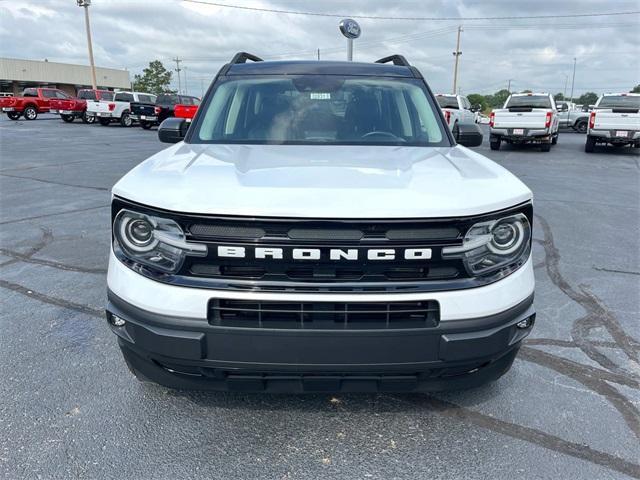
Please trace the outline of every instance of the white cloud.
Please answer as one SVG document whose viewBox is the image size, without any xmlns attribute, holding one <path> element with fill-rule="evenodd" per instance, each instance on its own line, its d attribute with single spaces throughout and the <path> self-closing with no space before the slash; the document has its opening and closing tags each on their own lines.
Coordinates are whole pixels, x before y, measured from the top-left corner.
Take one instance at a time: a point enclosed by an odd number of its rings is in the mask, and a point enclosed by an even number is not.
<svg viewBox="0 0 640 480">
<path fill-rule="evenodd" d="M 94 0 L 90 8 L 96 63 L 101 66 L 127 68 L 134 73 L 140 72 L 151 60 L 160 59 L 167 68 L 174 68 L 173 57 L 182 57 L 190 92 L 199 94 L 211 81 L 222 64 L 238 51 L 249 51 L 266 59 L 315 58 L 318 47 L 323 59 L 345 59 L 345 40 L 337 30 L 338 18 L 273 14 L 186 3 L 175 0 Z M 576 92 L 628 89 L 640 81 L 637 61 L 640 42 L 640 16 L 569 19 L 463 22 L 459 84 L 465 93 L 489 93 L 506 86 L 510 78 L 515 89 L 562 91 L 566 76 L 571 74 L 573 58 L 577 57 Z M 0 56 L 77 63 L 87 63 L 83 11 L 71 0 L 21 0 L 17 2 L 0 2 Z M 473 1 L 409 0 L 392 2 L 359 0 L 326 0 L 322 2 L 293 2 L 289 0 L 252 0 L 241 5 L 294 10 L 303 9 L 334 13 L 392 16 L 495 16 L 584 13 L 606 10 L 638 10 L 636 0 L 623 0 L 612 3 L 590 0 L 563 2 L 540 0 L 534 4 L 496 0 Z M 451 87 L 457 22 L 400 21 L 362 19 L 363 35 L 355 44 L 355 60 L 370 61 L 395 52 L 403 54 L 421 70 L 434 91 L 448 91 Z"/>
</svg>

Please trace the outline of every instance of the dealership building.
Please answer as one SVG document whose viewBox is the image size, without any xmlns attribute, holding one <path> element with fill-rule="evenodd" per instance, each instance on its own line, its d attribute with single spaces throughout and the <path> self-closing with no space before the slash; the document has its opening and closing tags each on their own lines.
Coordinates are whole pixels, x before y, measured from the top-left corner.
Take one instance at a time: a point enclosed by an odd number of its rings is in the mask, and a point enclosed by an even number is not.
<svg viewBox="0 0 640 480">
<path fill-rule="evenodd" d="M 20 94 L 25 87 L 51 87 L 58 88 L 72 95 L 76 94 L 77 90 L 84 88 L 91 88 L 91 70 L 89 66 L 52 62 L 4 58 L 0 58 L 0 92 L 8 92 L 14 94 Z M 118 89 L 131 89 L 131 84 L 128 70 L 96 67 L 96 77 L 98 88 L 111 90 Z"/>
</svg>

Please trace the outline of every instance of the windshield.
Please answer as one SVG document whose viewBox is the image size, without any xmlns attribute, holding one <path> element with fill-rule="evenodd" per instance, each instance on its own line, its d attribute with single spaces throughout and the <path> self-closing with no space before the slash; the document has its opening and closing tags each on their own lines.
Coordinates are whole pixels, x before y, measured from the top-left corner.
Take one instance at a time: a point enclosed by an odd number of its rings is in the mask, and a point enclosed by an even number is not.
<svg viewBox="0 0 640 480">
<path fill-rule="evenodd" d="M 603 96 L 597 106 L 597 108 L 632 108 L 636 109 L 640 108 L 640 96 L 618 95 L 612 95 L 610 96 Z"/>
<path fill-rule="evenodd" d="M 310 75 L 290 76 L 278 76 L 270 75 L 223 79 L 216 87 L 213 95 L 208 97 L 189 141 L 199 143 L 299 144 L 363 144 L 422 146 L 450 145 L 438 115 L 437 108 L 428 95 L 423 83 L 416 79 L 397 79 L 359 76 L 343 77 L 333 75 L 319 76 Z"/>
<path fill-rule="evenodd" d="M 175 104 L 180 103 L 179 100 L 178 95 L 172 94 L 162 94 L 158 96 L 157 101 L 158 104 Z"/>
<path fill-rule="evenodd" d="M 552 108 L 551 103 L 549 96 L 543 95 L 525 95 L 523 96 L 514 96 L 510 97 L 505 106 L 505 108 L 519 107 L 530 108 L 543 108 L 547 109 Z"/>
<path fill-rule="evenodd" d="M 436 99 L 441 108 L 444 108 L 459 109 L 458 104 L 456 97 L 437 95 Z"/>
</svg>

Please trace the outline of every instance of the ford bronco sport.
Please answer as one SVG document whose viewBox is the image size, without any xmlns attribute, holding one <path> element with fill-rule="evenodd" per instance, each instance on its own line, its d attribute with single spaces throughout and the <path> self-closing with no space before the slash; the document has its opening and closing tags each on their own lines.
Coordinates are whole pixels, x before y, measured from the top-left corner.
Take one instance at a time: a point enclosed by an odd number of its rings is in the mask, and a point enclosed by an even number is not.
<svg viewBox="0 0 640 480">
<path fill-rule="evenodd" d="M 498 378 L 509 369 L 519 348 L 534 324 L 534 277 L 531 257 L 532 193 L 519 179 L 487 158 L 460 145 L 477 146 L 482 137 L 477 124 L 461 125 L 454 139 L 432 93 L 419 71 L 398 54 L 372 63 L 301 61 L 266 62 L 241 52 L 217 74 L 190 126 L 181 118 L 167 118 L 159 128 L 160 140 L 177 143 L 137 166 L 113 187 L 112 211 L 113 233 L 108 275 L 107 319 L 131 371 L 140 379 L 175 388 L 270 392 L 425 391 L 473 387 Z"/>
</svg>

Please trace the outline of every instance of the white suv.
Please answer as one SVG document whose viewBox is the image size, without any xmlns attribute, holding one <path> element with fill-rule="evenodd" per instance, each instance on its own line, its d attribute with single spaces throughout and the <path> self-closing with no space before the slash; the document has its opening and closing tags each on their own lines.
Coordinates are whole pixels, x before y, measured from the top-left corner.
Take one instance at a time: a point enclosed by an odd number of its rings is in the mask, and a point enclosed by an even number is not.
<svg viewBox="0 0 640 480">
<path fill-rule="evenodd" d="M 315 61 L 267 62 L 241 52 L 219 72 L 190 127 L 180 118 L 168 118 L 159 128 L 160 140 L 178 143 L 139 164 L 113 187 L 112 214 L 113 236 L 109 265 L 107 318 L 131 371 L 139 378 L 175 388 L 277 392 L 423 391 L 470 387 L 500 378 L 510 367 L 523 340 L 534 324 L 534 277 L 531 255 L 532 193 L 519 179 L 487 158 L 459 144 L 478 146 L 482 138 L 477 124 L 459 125 L 457 144 L 420 72 L 398 55 L 371 64 Z"/>
</svg>

